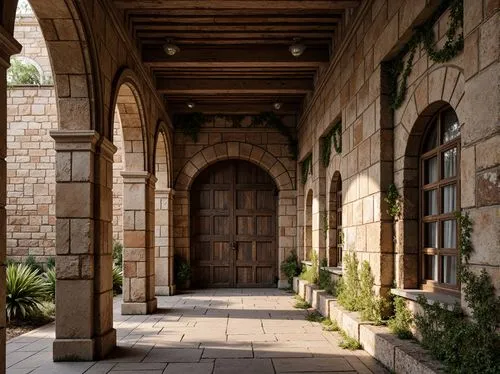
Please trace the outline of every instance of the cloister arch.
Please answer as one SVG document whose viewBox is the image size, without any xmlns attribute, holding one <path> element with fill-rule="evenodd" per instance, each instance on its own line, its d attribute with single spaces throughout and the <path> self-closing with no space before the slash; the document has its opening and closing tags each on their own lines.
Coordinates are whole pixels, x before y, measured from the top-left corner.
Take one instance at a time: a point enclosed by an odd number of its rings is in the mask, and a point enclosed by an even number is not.
<svg viewBox="0 0 500 374">
<path fill-rule="evenodd" d="M 430 120 L 439 109 L 448 106 L 454 110 L 460 122 L 460 126 L 464 128 L 464 109 L 462 103 L 462 99 L 464 95 L 464 77 L 461 69 L 454 66 L 441 66 L 424 75 L 413 87 L 404 105 L 395 112 L 394 147 L 395 184 L 401 194 L 403 205 L 401 217 L 397 222 L 395 230 L 396 238 L 396 279 L 398 287 L 405 288 L 419 288 L 419 187 L 419 154 L 423 135 Z M 424 88 L 428 93 L 424 96 L 420 94 Z"/>
</svg>

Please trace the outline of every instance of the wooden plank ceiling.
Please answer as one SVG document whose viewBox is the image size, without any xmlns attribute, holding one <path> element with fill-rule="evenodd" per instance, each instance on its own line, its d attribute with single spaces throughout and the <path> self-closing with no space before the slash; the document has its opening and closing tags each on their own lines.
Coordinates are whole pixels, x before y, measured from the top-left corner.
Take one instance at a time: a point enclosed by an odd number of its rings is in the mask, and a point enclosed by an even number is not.
<svg viewBox="0 0 500 374">
<path fill-rule="evenodd" d="M 358 6 L 360 1 L 350 0 L 113 0 L 116 7 L 120 10 L 131 33 L 136 39 L 141 49 L 143 62 L 151 71 L 155 78 L 158 91 L 164 96 L 167 108 L 171 114 L 193 111 L 208 113 L 253 113 L 273 110 L 273 102 L 283 102 L 281 113 L 299 113 L 304 97 L 314 88 L 314 77 L 321 66 L 327 64 L 332 54 L 332 41 L 344 19 L 346 13 Z M 295 37 L 308 47 L 300 57 L 293 57 L 288 49 Z M 168 40 L 180 47 L 180 52 L 173 56 L 166 56 L 162 46 Z M 186 104 L 189 100 L 196 104 L 195 109 L 189 109 Z"/>
</svg>

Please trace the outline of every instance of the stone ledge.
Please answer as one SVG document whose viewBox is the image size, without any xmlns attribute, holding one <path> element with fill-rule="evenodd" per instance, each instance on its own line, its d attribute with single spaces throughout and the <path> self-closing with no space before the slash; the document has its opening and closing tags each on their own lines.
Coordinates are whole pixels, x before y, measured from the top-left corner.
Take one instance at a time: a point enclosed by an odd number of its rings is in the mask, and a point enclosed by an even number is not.
<svg viewBox="0 0 500 374">
<path fill-rule="evenodd" d="M 431 358 L 426 350 L 413 341 L 400 339 L 393 335 L 386 326 L 376 326 L 368 322 L 362 322 L 357 312 L 349 312 L 339 305 L 334 297 L 321 290 L 315 285 L 311 285 L 306 281 L 293 277 L 293 290 L 310 303 L 318 305 L 317 310 L 324 316 L 336 321 L 341 329 L 345 331 L 348 335 L 361 343 L 365 351 L 379 361 L 390 370 L 395 373 L 411 374 L 416 373 L 431 374 L 444 373 L 443 365 Z"/>
<path fill-rule="evenodd" d="M 425 296 L 429 305 L 433 305 L 437 302 L 447 305 L 447 310 L 453 311 L 455 304 L 461 305 L 460 298 L 449 295 L 432 292 L 416 289 L 391 289 L 392 294 L 406 299 L 414 302 L 418 302 L 418 296 Z"/>
</svg>

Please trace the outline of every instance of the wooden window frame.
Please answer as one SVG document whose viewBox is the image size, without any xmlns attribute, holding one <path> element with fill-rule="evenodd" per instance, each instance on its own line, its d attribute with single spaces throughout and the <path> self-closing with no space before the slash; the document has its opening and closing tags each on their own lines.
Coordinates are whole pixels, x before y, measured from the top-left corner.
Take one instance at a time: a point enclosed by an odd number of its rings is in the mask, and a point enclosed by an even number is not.
<svg viewBox="0 0 500 374">
<path fill-rule="evenodd" d="M 434 291 L 451 294 L 455 296 L 460 293 L 460 282 L 458 278 L 458 271 L 460 264 L 459 247 L 459 232 L 458 221 L 456 224 L 456 248 L 442 248 L 443 242 L 443 222 L 450 220 L 456 221 L 455 212 L 459 210 L 461 206 L 460 199 L 460 192 L 461 188 L 460 179 L 461 139 L 460 134 L 452 140 L 444 144 L 442 139 L 443 119 L 444 113 L 453 109 L 447 106 L 438 111 L 433 117 L 427 126 L 424 133 L 419 155 L 419 169 L 420 173 L 419 182 L 419 195 L 420 199 L 419 210 L 419 266 L 420 282 L 422 290 Z M 457 275 L 456 284 L 442 283 L 442 263 L 441 256 L 447 255 L 456 256 L 456 271 Z M 443 154 L 447 151 L 454 148 L 457 150 L 456 159 L 456 172 L 454 177 L 447 178 L 443 178 Z M 444 186 L 456 185 L 456 202 L 455 211 L 447 213 L 442 213 L 442 209 L 443 197 L 442 193 Z M 425 248 L 425 223 L 437 222 L 437 248 Z M 437 214 L 425 216 L 425 191 L 436 190 L 437 194 Z M 425 161 L 434 157 L 437 159 L 437 180 L 432 183 L 425 184 Z M 425 255 L 437 255 L 437 281 L 426 279 L 426 265 L 424 259 Z M 436 127 L 437 145 L 431 150 L 424 152 L 424 146 L 427 138 L 435 125 Z"/>
<path fill-rule="evenodd" d="M 335 193 L 336 205 L 336 229 L 335 250 L 336 266 L 341 268 L 342 264 L 343 241 L 342 220 L 342 180 L 340 175 L 339 175 L 336 182 L 336 189 Z"/>
</svg>

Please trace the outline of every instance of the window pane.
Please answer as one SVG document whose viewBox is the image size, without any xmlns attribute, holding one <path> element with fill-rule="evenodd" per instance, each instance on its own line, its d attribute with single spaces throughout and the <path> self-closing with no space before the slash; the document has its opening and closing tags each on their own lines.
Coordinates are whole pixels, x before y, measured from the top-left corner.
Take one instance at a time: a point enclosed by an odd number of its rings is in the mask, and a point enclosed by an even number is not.
<svg viewBox="0 0 500 374">
<path fill-rule="evenodd" d="M 457 257 L 455 256 L 441 256 L 441 266 L 442 282 L 455 285 L 456 283 L 457 261 Z"/>
<path fill-rule="evenodd" d="M 456 185 L 448 185 L 450 186 L 445 186 L 442 190 L 442 205 L 443 213 L 451 213 L 455 211 L 456 209 Z"/>
<path fill-rule="evenodd" d="M 443 178 L 446 178 L 455 177 L 457 172 L 456 168 L 457 164 L 457 148 L 453 148 L 443 153 Z"/>
<path fill-rule="evenodd" d="M 442 247 L 445 248 L 456 248 L 456 221 L 454 220 L 446 220 L 448 221 L 443 221 L 443 232 Z"/>
<path fill-rule="evenodd" d="M 437 255 L 424 255 L 424 262 L 425 270 L 424 268 L 425 274 L 425 279 L 427 279 L 437 281 L 438 271 L 438 266 Z"/>
<path fill-rule="evenodd" d="M 437 125 L 435 120 L 430 126 L 429 124 L 430 128 L 425 139 L 424 140 L 424 148 L 423 146 L 424 153 L 429 151 L 437 147 L 438 146 L 437 141 Z"/>
<path fill-rule="evenodd" d="M 435 188 L 434 190 L 426 191 L 425 192 L 424 198 L 425 202 L 425 208 L 424 215 L 428 216 L 429 215 L 433 215 L 438 214 L 437 199 L 437 191 Z"/>
<path fill-rule="evenodd" d="M 432 222 L 428 223 L 425 223 L 424 226 L 424 247 L 429 248 L 437 248 L 437 242 L 438 244 L 437 236 L 438 232 L 437 231 L 437 222 Z"/>
<path fill-rule="evenodd" d="M 454 139 L 460 135 L 460 130 L 457 116 L 453 110 L 449 110 L 442 113 L 442 144 L 446 143 Z"/>
<path fill-rule="evenodd" d="M 433 157 L 424 161 L 424 176 L 425 174 L 424 183 L 426 184 L 433 183 L 437 181 L 438 177 L 438 170 L 437 157 Z"/>
</svg>

